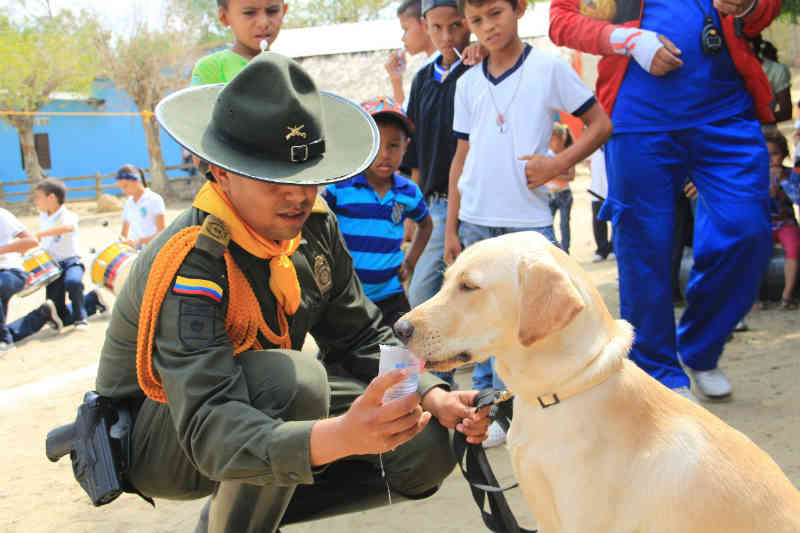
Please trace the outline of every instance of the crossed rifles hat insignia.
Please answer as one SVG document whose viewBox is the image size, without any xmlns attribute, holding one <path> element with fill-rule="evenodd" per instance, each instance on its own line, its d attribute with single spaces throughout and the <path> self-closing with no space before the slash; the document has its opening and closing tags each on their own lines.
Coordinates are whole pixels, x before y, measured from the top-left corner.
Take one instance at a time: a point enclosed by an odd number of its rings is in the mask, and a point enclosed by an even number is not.
<svg viewBox="0 0 800 533">
<path fill-rule="evenodd" d="M 296 126 L 287 126 L 289 133 L 284 137 L 287 141 L 296 136 L 301 137 L 305 139 L 307 137 L 307 133 L 300 130 L 306 128 L 304 124 Z"/>
</svg>

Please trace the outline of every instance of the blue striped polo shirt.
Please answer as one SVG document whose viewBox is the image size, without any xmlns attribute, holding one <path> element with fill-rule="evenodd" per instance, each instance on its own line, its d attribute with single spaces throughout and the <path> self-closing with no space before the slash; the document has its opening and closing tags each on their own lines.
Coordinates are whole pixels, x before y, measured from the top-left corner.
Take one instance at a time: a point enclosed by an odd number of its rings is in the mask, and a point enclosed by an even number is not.
<svg viewBox="0 0 800 533">
<path fill-rule="evenodd" d="M 404 220 L 408 218 L 419 223 L 428 215 L 428 209 L 419 187 L 414 182 L 394 173 L 392 187 L 381 199 L 362 173 L 351 179 L 327 186 L 322 193 L 330 208 L 337 216 L 341 232 L 354 261 L 355 269 L 366 294 L 372 301 L 377 302 L 404 291 L 396 272 L 405 258 L 401 249 L 404 233 Z"/>
</svg>

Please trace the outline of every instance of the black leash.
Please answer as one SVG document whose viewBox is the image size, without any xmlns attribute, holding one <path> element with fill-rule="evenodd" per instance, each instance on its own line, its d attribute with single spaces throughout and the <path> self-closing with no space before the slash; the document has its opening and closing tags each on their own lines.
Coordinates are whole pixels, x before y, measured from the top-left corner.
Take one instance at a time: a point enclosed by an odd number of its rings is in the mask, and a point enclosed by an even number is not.
<svg viewBox="0 0 800 533">
<path fill-rule="evenodd" d="M 485 526 L 495 533 L 537 533 L 538 530 L 529 530 L 519 526 L 504 496 L 504 491 L 517 487 L 518 483 L 504 487 L 500 487 L 494 475 L 482 445 L 467 443 L 465 435 L 459 432 L 455 432 L 453 443 L 454 452 L 461 470 L 470 487 L 474 499 L 481 513 Z M 496 422 L 507 432 L 510 425 L 511 411 L 511 401 L 504 401 L 505 393 L 488 387 L 479 392 L 474 401 L 475 407 L 479 409 L 491 405 L 489 417 Z M 484 504 L 488 498 L 490 512 L 486 512 Z"/>
</svg>

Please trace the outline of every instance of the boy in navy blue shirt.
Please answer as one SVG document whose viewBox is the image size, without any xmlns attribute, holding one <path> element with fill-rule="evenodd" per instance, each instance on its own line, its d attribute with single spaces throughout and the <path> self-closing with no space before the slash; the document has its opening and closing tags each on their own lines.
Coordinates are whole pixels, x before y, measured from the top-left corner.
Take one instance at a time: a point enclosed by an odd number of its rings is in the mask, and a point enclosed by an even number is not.
<svg viewBox="0 0 800 533">
<path fill-rule="evenodd" d="M 396 173 L 406 151 L 414 125 L 391 99 L 382 97 L 362 104 L 363 108 L 376 120 L 380 134 L 380 147 L 376 159 L 365 172 L 349 180 L 327 186 L 321 194 L 337 216 L 342 234 L 353 259 L 356 272 L 362 283 L 366 295 L 379 307 L 383 314 L 383 323 L 390 326 L 410 308 L 402 283 L 410 277 L 433 229 L 433 224 L 421 191 L 415 183 Z M 401 248 L 404 237 L 404 221 L 407 218 L 415 222 L 417 227 L 405 257 Z"/>
</svg>

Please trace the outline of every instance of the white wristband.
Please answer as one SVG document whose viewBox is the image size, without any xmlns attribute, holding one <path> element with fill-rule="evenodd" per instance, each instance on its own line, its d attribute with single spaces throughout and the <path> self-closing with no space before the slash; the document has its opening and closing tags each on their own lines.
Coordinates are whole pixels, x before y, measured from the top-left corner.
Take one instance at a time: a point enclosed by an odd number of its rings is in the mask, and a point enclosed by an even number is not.
<svg viewBox="0 0 800 533">
<path fill-rule="evenodd" d="M 610 38 L 610 43 L 614 53 L 632 56 L 636 61 L 645 71 L 650 72 L 652 61 L 659 49 L 663 47 L 663 43 L 659 40 L 657 32 L 636 28 L 628 28 L 620 27 L 612 31 Z"/>
</svg>

